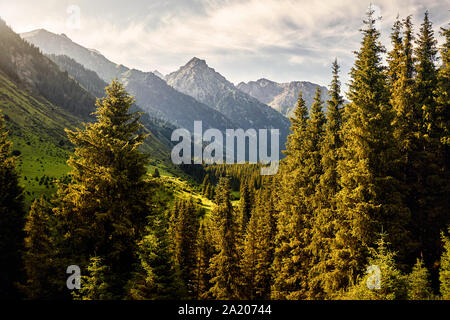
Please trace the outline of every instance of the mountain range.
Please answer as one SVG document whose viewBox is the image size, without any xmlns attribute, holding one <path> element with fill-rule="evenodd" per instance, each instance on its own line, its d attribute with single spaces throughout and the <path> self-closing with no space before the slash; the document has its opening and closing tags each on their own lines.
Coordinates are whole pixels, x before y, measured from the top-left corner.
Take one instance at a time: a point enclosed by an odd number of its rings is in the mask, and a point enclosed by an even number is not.
<svg viewBox="0 0 450 320">
<path fill-rule="evenodd" d="M 260 101 L 236 88 L 232 83 L 212 68 L 208 66 L 205 60 L 194 57 L 185 65 L 181 67 L 176 71 L 165 76 L 167 83 L 179 91 L 189 95 L 201 102 L 220 112 L 236 123 L 241 128 L 278 128 L 282 132 L 282 136 L 286 137 L 288 132 L 289 124 L 289 120 L 284 117 L 279 113 Z"/>
<path fill-rule="evenodd" d="M 292 116 L 298 97 L 300 90 L 307 106 L 311 107 L 315 96 L 316 88 L 319 87 L 322 91 L 322 101 L 326 101 L 328 98 L 328 92 L 327 88 L 307 81 L 294 81 L 286 83 L 279 83 L 263 78 L 256 81 L 242 82 L 237 85 L 237 88 L 242 91 L 257 99 L 261 102 L 270 106 L 287 117 Z"/>
<path fill-rule="evenodd" d="M 190 96 L 182 93 L 169 86 L 163 79 L 151 72 L 144 72 L 111 62 L 97 51 L 86 48 L 72 41 L 64 34 L 58 35 L 42 29 L 21 34 L 22 38 L 40 48 L 44 54 L 65 55 L 73 59 L 87 69 L 95 72 L 103 80 L 108 83 L 115 78 L 122 82 L 130 93 L 135 96 L 136 104 L 152 116 L 165 120 L 178 127 L 182 127 L 192 130 L 194 120 L 202 120 L 204 128 L 214 128 L 223 129 L 236 127 L 234 123 L 221 113 L 196 100 Z"/>
<path fill-rule="evenodd" d="M 103 96 L 106 83 L 99 78 L 96 73 L 88 70 L 73 61 L 61 67 L 62 62 L 56 63 L 41 53 L 40 49 L 24 40 L 6 25 L 4 21 L 0 19 L 0 86 L 0 108 L 5 117 L 7 127 L 14 144 L 15 151 L 22 154 L 21 161 L 24 175 L 29 177 L 38 178 L 45 174 L 60 178 L 62 174 L 66 174 L 68 169 L 66 161 L 72 147 L 65 132 L 65 128 L 73 129 L 81 127 L 83 122 L 92 122 L 95 118 L 92 114 L 95 110 L 96 98 Z M 179 172 L 170 161 L 170 153 L 171 145 L 170 136 L 174 127 L 160 120 L 144 114 L 141 119 L 145 130 L 149 135 L 142 146 L 142 150 L 151 154 L 153 163 L 161 163 L 168 171 Z M 139 106 L 134 105 L 132 111 L 144 112 Z M 40 167 L 36 169 L 36 161 Z M 90 79 L 85 81 L 81 79 Z"/>
</svg>

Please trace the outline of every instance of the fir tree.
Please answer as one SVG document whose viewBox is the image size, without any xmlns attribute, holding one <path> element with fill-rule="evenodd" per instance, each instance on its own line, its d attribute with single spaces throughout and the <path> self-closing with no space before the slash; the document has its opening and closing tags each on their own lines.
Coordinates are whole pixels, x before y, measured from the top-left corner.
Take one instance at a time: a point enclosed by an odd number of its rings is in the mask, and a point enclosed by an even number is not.
<svg viewBox="0 0 450 320">
<path fill-rule="evenodd" d="M 421 26 L 415 51 L 416 61 L 415 97 L 417 108 L 422 112 L 419 147 L 421 151 L 419 160 L 414 162 L 414 169 L 418 176 L 413 191 L 413 195 L 417 200 L 417 206 L 412 209 L 412 230 L 413 238 L 417 239 L 419 248 L 415 254 L 423 253 L 424 260 L 427 266 L 432 266 L 440 259 L 440 240 L 439 235 L 442 228 L 450 222 L 447 212 L 449 204 L 448 200 L 450 196 L 449 192 L 448 181 L 449 176 L 446 170 L 445 158 L 441 141 L 441 135 L 439 127 L 439 108 L 436 102 L 436 96 L 438 85 L 438 73 L 435 65 L 437 52 L 436 41 L 428 12 L 425 12 L 424 20 Z"/>
<path fill-rule="evenodd" d="M 338 164 L 338 172 L 342 188 L 337 195 L 337 213 L 339 217 L 333 249 L 338 265 L 334 265 L 336 276 L 343 287 L 352 282 L 363 269 L 367 262 L 369 248 L 376 242 L 376 234 L 383 230 L 387 231 L 395 250 L 402 251 L 404 243 L 409 239 L 405 226 L 409 217 L 409 210 L 403 205 L 401 193 L 393 161 L 396 157 L 395 142 L 391 125 L 393 114 L 389 104 L 389 93 L 386 86 L 386 77 L 381 54 L 385 51 L 379 41 L 380 34 L 375 28 L 375 20 L 370 7 L 365 24 L 361 48 L 356 54 L 355 64 L 351 71 L 351 79 L 349 87 L 349 97 L 352 101 L 344 109 L 346 122 L 343 127 L 343 137 L 342 157 Z M 400 252 L 402 258 L 405 252 Z"/>
<path fill-rule="evenodd" d="M 435 119 L 436 121 L 436 113 L 434 92 L 437 84 L 437 72 L 435 64 L 437 52 L 437 42 L 434 37 L 434 33 L 431 21 L 429 19 L 429 14 L 427 10 L 424 15 L 424 20 L 421 26 L 417 41 L 417 46 L 415 53 L 417 61 L 416 90 L 416 99 L 417 103 L 422 110 L 424 123 L 423 125 L 422 132 L 424 136 L 430 139 L 434 138 L 436 134 Z"/>
<path fill-rule="evenodd" d="M 107 266 L 103 265 L 101 257 L 92 257 L 89 264 L 87 268 L 88 276 L 81 276 L 81 283 L 80 290 L 74 291 L 72 294 L 75 300 L 111 300 L 115 298 L 109 291 L 109 284 L 108 277 L 111 277 L 110 271 Z"/>
<path fill-rule="evenodd" d="M 251 194 L 249 188 L 248 182 L 246 180 L 242 180 L 241 182 L 240 191 L 240 196 L 239 209 L 240 219 L 239 223 L 240 227 L 240 231 L 242 235 L 245 234 L 248 222 L 249 222 L 251 214 L 253 204 L 252 203 Z"/>
<path fill-rule="evenodd" d="M 215 206 L 211 213 L 211 219 L 212 227 L 214 231 L 213 236 L 214 245 L 217 253 L 210 259 L 209 274 L 210 272 L 212 285 L 210 292 L 215 299 L 238 299 L 240 296 L 240 285 L 239 258 L 236 241 L 237 228 L 230 196 L 231 190 L 228 178 L 220 178 L 216 191 Z"/>
<path fill-rule="evenodd" d="M 377 250 L 371 248 L 371 256 L 368 261 L 369 262 L 366 275 L 362 277 L 356 285 L 352 286 L 344 296 L 346 298 L 361 300 L 402 300 L 407 299 L 407 279 L 398 269 L 394 258 L 397 255 L 388 248 L 389 244 L 385 241 L 386 235 L 382 234 L 380 239 L 377 242 Z"/>
<path fill-rule="evenodd" d="M 309 223 L 311 216 L 306 203 L 308 179 L 305 173 L 307 169 L 303 164 L 307 162 L 308 158 L 305 146 L 309 137 L 307 129 L 308 117 L 307 107 L 300 92 L 294 115 L 291 119 L 291 129 L 292 133 L 288 136 L 286 156 L 281 163 L 279 171 L 280 177 L 279 198 L 277 202 L 278 210 L 277 233 L 275 239 L 275 250 L 273 267 L 274 279 L 271 294 L 272 299 L 298 299 L 305 298 L 308 292 L 307 281 L 307 275 L 310 262 L 310 256 L 306 249 L 310 235 Z"/>
<path fill-rule="evenodd" d="M 197 241 L 197 247 L 196 276 L 196 291 L 195 297 L 198 299 L 206 299 L 211 298 L 210 293 L 210 283 L 211 277 L 208 272 L 209 264 L 210 260 L 215 252 L 211 235 L 211 232 L 208 227 L 205 220 L 203 220 L 200 225 L 198 232 Z"/>
<path fill-rule="evenodd" d="M 42 196 L 39 200 L 35 200 L 32 205 L 26 221 L 25 230 L 26 234 L 25 241 L 25 250 L 23 260 L 24 267 L 26 274 L 26 282 L 23 288 L 27 297 L 31 299 L 38 299 L 55 298 L 59 291 L 56 284 L 52 280 L 58 269 L 54 263 L 54 254 L 57 249 L 52 238 L 52 229 L 54 226 L 54 217 L 51 206 Z"/>
<path fill-rule="evenodd" d="M 417 259 L 417 261 L 408 277 L 408 299 L 413 300 L 427 300 L 433 298 L 432 290 L 430 283 L 430 277 L 429 273 L 427 269 L 424 265 L 423 259 Z"/>
<path fill-rule="evenodd" d="M 192 197 L 190 200 L 182 202 L 178 209 L 174 231 L 175 261 L 181 273 L 181 277 L 184 283 L 189 296 L 194 297 L 195 286 L 194 288 L 196 266 L 197 248 L 197 235 L 199 227 L 199 221 L 197 213 L 197 209 L 194 204 Z"/>
<path fill-rule="evenodd" d="M 248 299 L 266 299 L 270 298 L 270 288 L 272 281 L 272 275 L 271 266 L 273 262 L 274 252 L 274 245 L 273 240 L 276 233 L 276 223 L 275 216 L 276 212 L 273 198 L 272 197 L 272 189 L 270 185 L 257 192 L 256 204 L 249 222 L 243 247 L 243 255 L 241 263 L 241 268 L 244 279 L 244 296 Z"/>
<path fill-rule="evenodd" d="M 23 248 L 23 229 L 25 221 L 25 216 L 23 206 L 23 190 L 19 183 L 19 176 L 16 170 L 16 165 L 17 157 L 11 155 L 12 148 L 12 144 L 8 139 L 8 132 L 2 115 L 0 111 L 0 299 L 11 299 L 18 298 L 19 294 L 16 287 L 16 282 L 21 281 L 21 257 L 20 253 Z"/>
<path fill-rule="evenodd" d="M 440 291 L 442 298 L 446 300 L 450 300 L 450 239 L 442 234 L 442 240 L 444 243 L 444 250 L 441 257 L 440 266 L 440 272 L 439 276 L 440 284 Z"/>
<path fill-rule="evenodd" d="M 166 217 L 162 214 L 158 214 L 150 218 L 151 221 L 146 229 L 146 234 L 138 244 L 138 252 L 139 261 L 137 268 L 127 286 L 127 297 L 131 299 L 140 300 L 163 300 L 180 298 L 185 296 L 186 292 L 182 283 L 179 270 L 174 263 L 170 248 L 170 241 L 168 231 L 168 222 Z"/>
<path fill-rule="evenodd" d="M 73 131 L 67 130 L 70 141 L 75 145 L 75 152 L 68 162 L 72 169 L 72 182 L 68 185 L 60 185 L 58 192 L 58 206 L 54 209 L 59 221 L 58 226 L 60 234 L 66 234 L 64 245 L 65 257 L 81 267 L 87 265 L 90 257 L 95 255 L 100 256 L 116 277 L 112 291 L 119 296 L 135 262 L 136 243 L 141 237 L 146 224 L 146 216 L 150 214 L 149 193 L 148 183 L 145 179 L 146 174 L 147 156 L 140 152 L 139 147 L 146 136 L 140 132 L 139 114 L 128 112 L 133 100 L 120 83 L 114 80 L 106 90 L 106 97 L 97 101 L 97 122 L 85 125 L 84 129 Z"/>
<path fill-rule="evenodd" d="M 339 151 L 342 146 L 341 131 L 343 119 L 342 118 L 342 110 L 343 98 L 340 91 L 339 70 L 339 66 L 336 59 L 332 66 L 332 71 L 333 79 L 331 83 L 329 93 L 331 99 L 327 102 L 328 108 L 324 136 L 321 148 L 321 163 L 323 170 L 316 192 L 317 204 L 313 228 L 313 241 L 316 249 L 314 254 L 316 258 L 315 264 L 311 270 L 310 281 L 321 288 L 322 293 L 331 296 L 335 293 L 336 289 L 341 287 L 339 280 L 335 275 L 333 268 L 333 264 L 340 265 L 339 261 L 331 261 L 338 256 L 333 256 L 332 244 L 335 235 L 336 211 L 335 197 L 340 188 L 339 183 L 339 178 L 337 170 L 337 165 L 339 158 Z"/>
</svg>

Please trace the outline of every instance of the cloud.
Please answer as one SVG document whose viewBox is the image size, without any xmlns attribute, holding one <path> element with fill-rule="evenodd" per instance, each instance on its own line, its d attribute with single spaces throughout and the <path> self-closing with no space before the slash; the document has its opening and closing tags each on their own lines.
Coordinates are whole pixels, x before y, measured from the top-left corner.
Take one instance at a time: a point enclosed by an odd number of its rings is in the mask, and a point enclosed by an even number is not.
<svg viewBox="0 0 450 320">
<path fill-rule="evenodd" d="M 144 70 L 159 70 L 164 73 L 175 70 L 193 56 L 204 58 L 213 67 L 234 82 L 250 80 L 265 77 L 278 81 L 301 80 L 315 81 L 325 85 L 329 82 L 330 64 L 336 56 L 341 63 L 345 82 L 354 57 L 352 52 L 358 49 L 361 36 L 358 32 L 370 1 L 336 0 L 202 0 L 180 1 L 171 0 L 151 1 L 130 1 L 126 3 L 117 0 L 103 1 L 71 1 L 81 8 L 81 30 L 68 30 L 65 25 L 67 3 L 55 1 L 41 1 L 40 7 L 31 9 L 28 1 L 19 0 L 13 5 L 0 5 L 0 11 L 11 25 L 20 31 L 29 31 L 31 26 L 48 28 L 59 33 L 64 32 L 76 42 L 100 51 L 113 61 Z M 373 2 L 383 19 L 379 23 L 383 36 L 383 41 L 388 47 L 390 27 L 398 13 L 403 17 L 409 14 L 414 14 L 417 30 L 425 8 L 422 0 L 380 0 Z M 442 1 L 430 0 L 426 4 L 437 29 L 448 21 L 448 9 Z"/>
</svg>

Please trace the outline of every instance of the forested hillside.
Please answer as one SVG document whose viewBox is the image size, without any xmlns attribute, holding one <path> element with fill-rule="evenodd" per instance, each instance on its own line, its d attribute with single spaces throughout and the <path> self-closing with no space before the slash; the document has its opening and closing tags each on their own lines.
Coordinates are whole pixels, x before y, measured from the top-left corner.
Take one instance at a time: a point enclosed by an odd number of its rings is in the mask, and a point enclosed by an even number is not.
<svg viewBox="0 0 450 320">
<path fill-rule="evenodd" d="M 449 167 L 450 91 L 450 30 L 448 26 L 435 35 L 428 11 L 424 15 L 422 24 L 414 30 L 411 16 L 396 19 L 390 35 L 391 46 L 386 50 L 372 5 L 364 19 L 348 85 L 348 103 L 343 96 L 339 60 L 332 58 L 328 95 L 325 101 L 320 87 L 316 88 L 314 99 L 309 109 L 300 90 L 290 121 L 290 132 L 278 172 L 270 176 L 260 176 L 260 164 L 181 165 L 171 174 L 153 165 L 152 158 L 157 151 L 145 147 L 147 132 L 143 127 L 144 120 L 122 80 L 127 79 L 150 95 L 148 83 L 155 83 L 146 73 L 131 70 L 105 87 L 105 95 L 97 101 L 93 120 L 80 125 L 75 115 L 83 110 L 73 101 L 60 106 L 55 102 L 71 88 L 79 103 L 93 97 L 84 88 L 99 96 L 102 85 L 96 75 L 68 58 L 52 56 L 66 73 L 32 47 L 26 47 L 33 59 L 14 48 L 26 45 L 5 29 L 9 38 L 1 37 L 4 45 L 10 37 L 17 46 L 8 46 L 11 57 L 2 53 L 0 85 L 0 213 L 0 298 L 87 300 L 270 300 L 450 300 L 450 172 Z M 69 173 L 41 198 L 35 197 L 29 210 L 24 200 L 25 162 L 28 170 L 37 165 L 40 172 L 44 158 L 47 164 L 57 157 L 68 158 Z M 52 67 L 45 80 L 34 76 L 35 60 Z M 80 267 L 80 283 L 68 281 L 67 266 Z M 64 92 L 44 91 L 54 79 L 62 82 L 53 88 Z M 46 185 L 30 171 L 26 175 Z"/>
</svg>

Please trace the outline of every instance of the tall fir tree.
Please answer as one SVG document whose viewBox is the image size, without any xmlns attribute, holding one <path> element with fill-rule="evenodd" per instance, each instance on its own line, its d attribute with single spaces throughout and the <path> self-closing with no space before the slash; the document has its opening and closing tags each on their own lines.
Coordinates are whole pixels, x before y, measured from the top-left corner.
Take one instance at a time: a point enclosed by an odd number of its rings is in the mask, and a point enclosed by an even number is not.
<svg viewBox="0 0 450 320">
<path fill-rule="evenodd" d="M 58 269 L 54 264 L 54 253 L 57 249 L 53 238 L 55 218 L 53 214 L 51 205 L 42 197 L 34 201 L 27 217 L 24 230 L 26 234 L 25 241 L 25 249 L 23 257 L 23 262 L 26 275 L 26 283 L 22 286 L 26 296 L 30 299 L 45 299 L 56 298 L 59 292 L 57 284 L 52 281 Z"/>
<path fill-rule="evenodd" d="M 243 288 L 244 294 L 244 298 L 251 299 L 269 299 L 272 280 L 272 273 L 271 268 L 274 256 L 274 244 L 273 240 L 276 233 L 276 211 L 273 197 L 272 196 L 272 186 L 269 184 L 258 191 L 257 190 L 256 203 L 249 222 L 244 243 L 241 264 L 241 268 L 244 279 Z"/>
<path fill-rule="evenodd" d="M 22 280 L 21 253 L 23 249 L 23 243 L 24 235 L 23 231 L 25 220 L 23 197 L 23 189 L 19 184 L 19 175 L 16 169 L 17 156 L 12 156 L 12 144 L 8 139 L 8 133 L 2 113 L 0 112 L 0 299 L 14 299 L 20 296 L 17 288 L 16 283 Z"/>
<path fill-rule="evenodd" d="M 173 255 L 170 249 L 171 243 L 168 231 L 169 229 L 169 222 L 167 216 L 163 213 L 159 213 L 149 218 L 149 224 L 146 228 L 146 233 L 138 243 L 137 253 L 139 260 L 131 278 L 126 285 L 127 297 L 125 298 L 137 300 L 157 300 L 178 299 L 186 297 L 186 291 L 182 281 L 180 272 L 178 266 L 174 263 Z"/>
<path fill-rule="evenodd" d="M 376 29 L 373 9 L 369 8 L 362 31 L 363 37 L 360 50 L 356 54 L 355 64 L 350 73 L 351 77 L 348 95 L 351 101 L 344 109 L 346 122 L 343 127 L 343 137 L 342 157 L 338 164 L 341 188 L 337 195 L 337 214 L 339 218 L 333 250 L 341 264 L 334 266 L 336 275 L 341 279 L 341 285 L 344 287 L 353 282 L 363 269 L 367 262 L 369 250 L 376 243 L 376 235 L 383 230 L 389 233 L 390 241 L 396 251 L 402 251 L 403 245 L 409 236 L 405 226 L 409 218 L 409 210 L 403 205 L 399 182 L 395 175 L 395 168 L 392 164 L 396 157 L 395 143 L 392 126 L 393 113 L 389 104 L 389 93 L 386 86 L 385 69 L 382 64 L 382 55 L 384 49 L 379 41 L 380 33 Z"/>
<path fill-rule="evenodd" d="M 142 236 L 146 223 L 146 217 L 150 214 L 149 191 L 146 175 L 147 156 L 138 150 L 146 136 L 141 132 L 140 114 L 128 112 L 134 101 L 119 82 L 113 81 L 106 89 L 106 97 L 97 101 L 96 123 L 85 124 L 85 128 L 74 131 L 66 130 L 70 140 L 75 146 L 75 152 L 68 162 L 72 169 L 72 182 L 67 185 L 60 185 L 58 192 L 58 204 L 54 211 L 59 221 L 58 226 L 59 232 L 66 235 L 64 243 L 64 257 L 83 268 L 88 264 L 91 256 L 99 256 L 117 278 L 114 281 L 114 286 L 110 288 L 116 296 L 120 295 L 137 259 L 135 255 L 137 242 Z"/>
<path fill-rule="evenodd" d="M 196 272 L 195 295 L 195 299 L 207 299 L 211 298 L 210 290 L 211 286 L 210 279 L 211 281 L 211 277 L 208 271 L 210 260 L 215 253 L 215 249 L 213 244 L 210 227 L 207 224 L 209 220 L 203 219 L 200 224 L 198 232 L 197 241 L 197 251 Z"/>
<path fill-rule="evenodd" d="M 305 201 L 308 183 L 305 164 L 308 159 L 307 150 L 303 147 L 307 144 L 308 136 L 307 126 L 308 120 L 308 111 L 301 92 L 300 92 L 296 108 L 291 119 L 291 133 L 288 137 L 285 154 L 286 158 L 281 161 L 279 172 L 280 178 L 278 191 L 279 197 L 277 204 L 278 215 L 277 224 L 277 233 L 275 239 L 275 250 L 273 266 L 274 278 L 270 296 L 274 299 L 299 299 L 306 298 L 308 292 L 307 281 L 307 275 L 310 264 L 310 256 L 306 250 L 310 236 L 309 222 L 312 217 Z"/>
<path fill-rule="evenodd" d="M 192 197 L 191 199 L 182 202 L 178 209 L 178 213 L 176 219 L 174 231 L 175 261 L 180 271 L 182 279 L 184 283 L 188 297 L 193 298 L 195 295 L 195 283 L 197 251 L 197 238 L 199 226 L 199 222 L 198 211 L 194 203 Z"/>
<path fill-rule="evenodd" d="M 307 178 L 307 184 L 305 187 L 305 203 L 311 215 L 310 227 L 310 239 L 308 239 L 307 249 L 311 257 L 311 267 L 309 268 L 308 281 L 309 290 L 308 291 L 308 298 L 316 299 L 322 296 L 323 291 L 319 282 L 315 281 L 318 274 L 314 268 L 321 259 L 322 249 L 322 237 L 318 230 L 322 230 L 322 226 L 323 221 L 320 213 L 321 199 L 317 191 L 320 180 L 323 173 L 322 160 L 322 149 L 326 119 L 323 110 L 323 103 L 321 100 L 321 89 L 317 86 L 315 97 L 311 109 L 307 127 L 307 142 L 304 147 L 307 153 L 306 161 L 304 165 L 306 170 L 304 174 Z"/>
<path fill-rule="evenodd" d="M 216 189 L 216 195 L 212 212 L 210 217 L 213 231 L 213 240 L 216 253 L 210 260 L 209 272 L 211 276 L 211 280 L 212 286 L 210 290 L 211 295 L 216 299 L 239 299 L 240 295 L 240 284 L 241 280 L 239 266 L 239 256 L 236 242 L 237 226 L 235 215 L 231 201 L 231 192 L 230 183 L 228 178 L 221 178 Z"/>
<path fill-rule="evenodd" d="M 415 52 L 417 62 L 416 71 L 417 69 L 416 82 L 416 99 L 417 103 L 422 110 L 424 123 L 423 122 L 422 133 L 427 139 L 433 139 L 436 135 L 436 117 L 435 98 L 434 94 L 437 84 L 437 71 L 435 63 L 437 58 L 437 40 L 435 39 L 432 24 L 429 18 L 429 13 L 427 10 L 424 15 L 424 19 L 419 32 L 417 40 L 417 46 Z"/>
<path fill-rule="evenodd" d="M 320 288 L 321 298 L 330 297 L 335 293 L 336 289 L 341 287 L 340 279 L 335 276 L 333 265 L 340 265 L 339 256 L 334 256 L 332 247 L 335 234 L 335 226 L 337 219 L 335 197 L 340 188 L 339 183 L 339 176 L 337 170 L 337 165 L 339 158 L 339 152 L 342 145 L 341 132 L 343 120 L 342 117 L 343 98 L 341 95 L 339 75 L 339 67 L 337 59 L 333 62 L 332 69 L 332 74 L 333 78 L 331 83 L 329 92 L 330 100 L 327 101 L 327 118 L 324 135 L 321 147 L 321 163 L 323 172 L 318 183 L 316 192 L 317 206 L 314 219 L 313 228 L 313 242 L 316 249 L 314 253 L 316 259 L 315 264 L 311 270 L 310 281 Z"/>
<path fill-rule="evenodd" d="M 251 192 L 248 181 L 242 178 L 240 189 L 239 213 L 239 225 L 241 234 L 244 235 L 246 231 L 247 225 L 250 219 L 251 214 L 253 205 L 252 202 L 252 197 Z"/>
<path fill-rule="evenodd" d="M 448 213 L 449 199 L 450 195 L 448 184 L 449 175 L 446 168 L 440 136 L 438 106 L 436 102 L 436 97 L 438 85 L 438 74 L 436 66 L 437 44 L 428 12 L 425 12 L 424 19 L 419 32 L 415 52 L 416 61 L 415 98 L 417 107 L 422 113 L 420 136 L 421 159 L 415 163 L 415 169 L 418 174 L 418 182 L 413 195 L 417 200 L 417 206 L 412 210 L 412 226 L 413 238 L 418 240 L 420 251 L 415 254 L 422 253 L 426 265 L 432 267 L 431 272 L 435 280 L 437 273 L 435 266 L 440 257 L 440 240 L 439 235 L 442 228 L 450 222 Z"/>
</svg>

